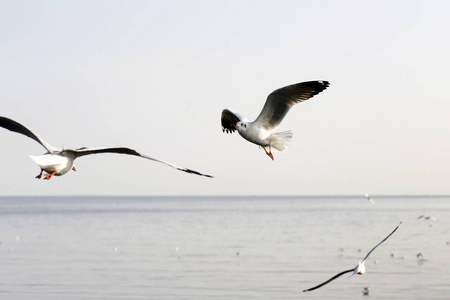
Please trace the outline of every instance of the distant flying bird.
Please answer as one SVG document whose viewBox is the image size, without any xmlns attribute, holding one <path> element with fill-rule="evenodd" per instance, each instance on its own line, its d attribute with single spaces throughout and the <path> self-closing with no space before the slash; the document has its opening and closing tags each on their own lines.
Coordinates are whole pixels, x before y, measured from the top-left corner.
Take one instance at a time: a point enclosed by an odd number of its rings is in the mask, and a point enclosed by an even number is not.
<svg viewBox="0 0 450 300">
<path fill-rule="evenodd" d="M 359 263 L 355 268 L 347 270 L 337 274 L 328 280 L 316 286 L 309 289 L 303 290 L 303 292 L 311 291 L 319 288 L 325 285 L 343 275 L 347 273 L 353 272 L 352 276 L 356 274 L 360 275 L 364 274 L 366 269 L 365 266 L 365 262 L 369 256 L 374 250 L 391 236 L 399 227 L 402 222 L 400 222 L 400 224 L 385 238 L 373 248 L 372 248 L 363 260 L 359 262 Z"/>
<path fill-rule="evenodd" d="M 41 167 L 41 172 L 36 176 L 37 180 L 41 178 L 44 171 L 48 174 L 43 175 L 45 180 L 49 180 L 54 175 L 58 176 L 63 175 L 72 169 L 72 170 L 76 171 L 75 167 L 73 167 L 73 162 L 76 158 L 91 154 L 106 153 L 114 153 L 131 155 L 140 157 L 165 164 L 181 171 L 197 175 L 208 177 L 212 177 L 213 176 L 203 174 L 193 170 L 182 167 L 144 155 L 132 149 L 124 147 L 102 147 L 90 148 L 84 147 L 77 149 L 59 149 L 50 145 L 39 136 L 24 126 L 15 121 L 5 117 L 0 117 L 0 127 L 25 135 L 41 144 L 47 151 L 44 155 L 36 156 L 29 156 Z"/>
<path fill-rule="evenodd" d="M 418 217 L 418 219 L 422 219 L 423 218 L 425 220 L 437 221 L 437 218 L 432 216 L 428 216 L 422 215 Z"/>
<path fill-rule="evenodd" d="M 366 193 L 365 196 L 368 201 L 372 204 L 375 204 L 374 200 L 370 197 L 370 195 Z"/>
<path fill-rule="evenodd" d="M 228 109 L 223 109 L 221 119 L 222 131 L 228 133 L 232 133 L 237 130 L 242 137 L 247 140 L 262 147 L 268 156 L 273 160 L 272 148 L 283 152 L 289 145 L 293 135 L 292 131 L 287 131 L 271 133 L 282 121 L 290 109 L 296 104 L 309 99 L 326 89 L 329 85 L 329 81 L 310 81 L 291 85 L 275 90 L 268 96 L 265 104 L 261 112 L 255 121 L 251 122 L 238 114 Z"/>
</svg>

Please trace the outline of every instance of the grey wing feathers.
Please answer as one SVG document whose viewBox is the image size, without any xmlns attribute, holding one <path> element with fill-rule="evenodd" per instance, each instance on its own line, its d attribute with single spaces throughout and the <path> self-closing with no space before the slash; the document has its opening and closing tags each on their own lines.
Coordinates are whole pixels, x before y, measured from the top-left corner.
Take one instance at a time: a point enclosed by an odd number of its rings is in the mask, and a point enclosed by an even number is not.
<svg viewBox="0 0 450 300">
<path fill-rule="evenodd" d="M 108 153 L 124 154 L 136 156 L 140 157 L 165 164 L 176 169 L 184 172 L 207 177 L 211 178 L 214 176 L 203 174 L 193 170 L 175 165 L 161 160 L 150 157 L 151 156 L 144 155 L 132 149 L 124 147 L 111 147 L 107 148 L 103 147 L 93 148 L 88 148 L 84 147 L 79 149 L 71 150 L 64 150 L 74 152 L 75 158 L 91 154 Z"/>
<path fill-rule="evenodd" d="M 329 85 L 329 81 L 309 81 L 290 85 L 276 90 L 269 95 L 261 112 L 255 121 L 255 123 L 260 123 L 265 126 L 267 130 L 271 130 L 278 126 L 292 106 L 296 104 L 309 99 L 326 89 Z"/>
<path fill-rule="evenodd" d="M 319 288 L 327 284 L 337 278 L 347 273 L 355 271 L 353 270 L 355 269 L 350 269 L 337 274 L 328 280 L 314 287 L 304 290 L 302 291 L 304 292 L 311 291 Z"/>
<path fill-rule="evenodd" d="M 364 262 L 374 250 L 385 241 L 397 230 L 402 222 L 400 222 L 398 226 L 386 237 L 379 243 L 369 251 L 369 252 L 363 260 Z"/>
<path fill-rule="evenodd" d="M 222 131 L 228 133 L 233 133 L 236 129 L 236 123 L 237 123 L 243 119 L 237 114 L 228 109 L 224 109 L 222 112 L 221 121 L 222 127 Z"/>
<path fill-rule="evenodd" d="M 11 119 L 4 117 L 0 117 L 0 126 L 11 131 L 22 134 L 34 140 L 40 144 L 49 152 L 55 152 L 60 150 L 50 145 L 46 142 L 39 136 L 21 124 Z"/>
</svg>

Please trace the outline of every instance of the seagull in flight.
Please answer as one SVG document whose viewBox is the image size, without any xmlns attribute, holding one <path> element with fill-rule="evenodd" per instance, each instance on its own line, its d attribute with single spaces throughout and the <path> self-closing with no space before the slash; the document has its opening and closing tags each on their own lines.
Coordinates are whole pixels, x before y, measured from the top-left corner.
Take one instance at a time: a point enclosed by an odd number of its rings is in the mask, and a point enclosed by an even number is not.
<svg viewBox="0 0 450 300">
<path fill-rule="evenodd" d="M 372 204 L 375 204 L 374 200 L 370 197 L 370 195 L 366 193 L 365 196 L 368 201 Z"/>
<path fill-rule="evenodd" d="M 228 133 L 232 133 L 237 130 L 242 137 L 247 140 L 262 147 L 268 156 L 273 160 L 272 148 L 283 152 L 289 145 L 293 135 L 292 131 L 287 131 L 271 133 L 282 121 L 290 109 L 296 104 L 309 99 L 326 89 L 329 85 L 329 81 L 309 81 L 291 85 L 275 90 L 269 95 L 261 112 L 255 121 L 251 122 L 238 114 L 228 109 L 223 109 L 221 119 L 222 131 Z"/>
<path fill-rule="evenodd" d="M 144 155 L 135 150 L 124 147 L 100 147 L 92 148 L 84 147 L 76 149 L 59 149 L 50 145 L 38 135 L 33 132 L 21 124 L 11 119 L 4 117 L 0 117 L 0 127 L 25 135 L 42 145 L 48 152 L 39 156 L 29 156 L 41 167 L 41 172 L 35 177 L 40 180 L 45 170 L 44 180 L 48 180 L 55 176 L 65 175 L 70 170 L 76 171 L 73 162 L 76 158 L 91 154 L 106 153 L 114 153 L 131 155 L 162 163 L 181 171 L 193 174 L 212 178 L 212 176 L 200 173 L 196 171 L 182 167 Z"/>
<path fill-rule="evenodd" d="M 422 219 L 422 217 L 425 221 L 426 220 L 436 221 L 437 219 L 436 217 L 430 216 L 429 216 L 422 215 L 418 217 L 418 219 Z"/>
<path fill-rule="evenodd" d="M 365 262 L 369 256 L 373 251 L 390 237 L 399 227 L 402 222 L 400 222 L 398 226 L 386 237 L 379 243 L 369 251 L 369 252 L 361 262 L 360 260 L 358 264 L 355 268 L 344 271 L 337 274 L 328 280 L 314 287 L 304 290 L 302 291 L 304 292 L 311 291 L 319 288 L 325 285 L 343 275 L 347 273 L 353 272 L 352 276 L 356 274 L 360 275 L 364 274 L 366 270 L 365 266 Z"/>
</svg>

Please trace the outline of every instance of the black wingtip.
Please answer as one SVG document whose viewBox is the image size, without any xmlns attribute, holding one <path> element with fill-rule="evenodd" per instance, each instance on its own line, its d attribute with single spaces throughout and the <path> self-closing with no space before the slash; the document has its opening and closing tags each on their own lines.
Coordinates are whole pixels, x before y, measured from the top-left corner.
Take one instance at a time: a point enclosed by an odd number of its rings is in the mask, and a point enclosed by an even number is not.
<svg viewBox="0 0 450 300">
<path fill-rule="evenodd" d="M 221 119 L 222 131 L 225 133 L 234 133 L 236 130 L 236 125 L 240 120 L 241 119 L 237 116 L 231 111 L 225 108 L 222 112 Z"/>
<path fill-rule="evenodd" d="M 201 176 L 210 178 L 214 178 L 213 176 L 205 174 L 200 173 L 196 171 L 189 169 L 180 169 L 183 171 L 187 173 L 193 174 Z"/>
<path fill-rule="evenodd" d="M 330 82 L 325 80 L 317 80 L 316 82 L 323 86 L 328 87 L 330 84 Z"/>
<path fill-rule="evenodd" d="M 313 81 L 309 82 L 314 88 L 316 90 L 315 95 L 316 95 L 321 92 L 328 88 L 330 84 L 329 81 L 321 80 L 316 80 L 318 81 Z"/>
</svg>

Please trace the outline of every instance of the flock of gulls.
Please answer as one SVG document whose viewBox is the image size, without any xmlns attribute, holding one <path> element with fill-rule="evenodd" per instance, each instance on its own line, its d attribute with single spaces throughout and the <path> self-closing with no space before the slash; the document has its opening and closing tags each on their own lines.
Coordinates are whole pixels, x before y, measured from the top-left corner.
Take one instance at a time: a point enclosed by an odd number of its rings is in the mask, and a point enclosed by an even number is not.
<svg viewBox="0 0 450 300">
<path fill-rule="evenodd" d="M 290 109 L 296 104 L 311 98 L 325 90 L 329 85 L 329 81 L 308 81 L 286 86 L 276 90 L 269 94 L 260 114 L 253 122 L 228 109 L 222 111 L 221 119 L 222 131 L 228 133 L 238 132 L 244 139 L 261 147 L 270 158 L 274 160 L 272 150 L 285 151 L 291 142 L 293 135 L 292 131 L 273 132 L 280 124 Z M 106 153 L 125 154 L 139 157 L 164 164 L 180 171 L 196 175 L 212 178 L 212 176 L 145 155 L 133 149 L 125 147 L 83 147 L 76 149 L 60 149 L 50 145 L 38 135 L 23 125 L 9 118 L 0 116 L 0 126 L 10 131 L 22 134 L 34 140 L 44 147 L 47 152 L 38 156 L 29 155 L 35 163 L 39 165 L 40 173 L 35 177 L 39 179 L 44 175 L 44 180 L 48 180 L 55 176 L 62 176 L 71 170 L 77 171 L 73 164 L 75 159 L 86 155 Z M 365 273 L 365 263 L 370 254 L 393 234 L 400 227 L 401 223 L 385 238 L 373 248 L 369 252 L 366 256 L 356 267 L 339 273 L 319 285 L 304 290 L 303 292 L 315 290 L 348 273 L 361 275 Z M 367 193 L 366 198 L 370 203 L 375 204 Z M 427 219 L 426 215 L 418 218 Z"/>
</svg>

